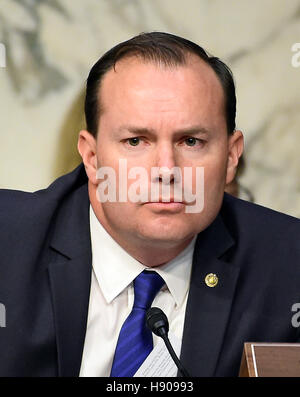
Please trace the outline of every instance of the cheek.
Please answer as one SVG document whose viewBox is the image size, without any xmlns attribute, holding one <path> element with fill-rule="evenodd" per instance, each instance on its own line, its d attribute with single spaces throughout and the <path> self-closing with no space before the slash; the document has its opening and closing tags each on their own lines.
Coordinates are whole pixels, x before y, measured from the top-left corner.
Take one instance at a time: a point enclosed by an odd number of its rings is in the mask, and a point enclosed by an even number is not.
<svg viewBox="0 0 300 397">
<path fill-rule="evenodd" d="M 225 160 L 213 165 L 207 166 L 204 169 L 204 181 L 205 190 L 207 193 L 211 192 L 211 193 L 219 191 L 223 192 L 224 190 L 225 185 L 226 181 L 226 173 L 227 169 Z"/>
<path fill-rule="evenodd" d="M 137 206 L 129 201 L 123 203 L 118 202 L 114 203 L 108 202 L 102 203 L 102 209 L 106 219 L 111 226 L 113 225 L 115 229 L 123 230 L 136 224 L 137 210 L 138 210 Z"/>
<path fill-rule="evenodd" d="M 110 167 L 116 170 L 118 170 L 118 159 L 117 159 L 113 150 L 106 150 L 106 151 L 103 149 L 97 151 L 97 162 L 98 168 L 101 167 Z"/>
</svg>

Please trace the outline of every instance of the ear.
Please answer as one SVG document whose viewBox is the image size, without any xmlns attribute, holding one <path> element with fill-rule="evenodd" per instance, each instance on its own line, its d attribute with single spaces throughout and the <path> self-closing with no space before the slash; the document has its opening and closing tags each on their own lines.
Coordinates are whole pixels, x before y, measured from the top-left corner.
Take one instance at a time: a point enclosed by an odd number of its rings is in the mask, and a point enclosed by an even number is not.
<svg viewBox="0 0 300 397">
<path fill-rule="evenodd" d="M 96 174 L 97 170 L 97 166 L 96 143 L 96 138 L 92 134 L 85 130 L 81 130 L 79 134 L 77 147 L 80 154 L 82 158 L 89 181 L 93 184 L 97 184 Z"/>
<path fill-rule="evenodd" d="M 238 163 L 244 149 L 244 140 L 242 132 L 238 130 L 235 130 L 233 134 L 229 137 L 228 142 L 228 160 L 227 165 L 226 184 L 228 184 L 232 182 L 236 174 Z"/>
</svg>

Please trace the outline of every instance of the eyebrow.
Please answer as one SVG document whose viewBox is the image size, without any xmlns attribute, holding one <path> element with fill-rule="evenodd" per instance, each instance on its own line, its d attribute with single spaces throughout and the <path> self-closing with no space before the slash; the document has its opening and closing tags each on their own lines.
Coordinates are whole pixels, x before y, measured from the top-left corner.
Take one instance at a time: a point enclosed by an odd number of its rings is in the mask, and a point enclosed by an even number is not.
<svg viewBox="0 0 300 397">
<path fill-rule="evenodd" d="M 180 129 L 174 131 L 174 135 L 176 136 L 181 135 L 208 135 L 212 132 L 206 128 L 202 126 L 190 126 L 192 127 L 188 127 Z M 120 133 L 125 132 L 137 135 L 143 135 L 141 134 L 150 135 L 156 135 L 156 130 L 150 128 L 142 127 L 138 127 L 127 125 L 125 125 L 120 127 L 117 131 Z"/>
</svg>

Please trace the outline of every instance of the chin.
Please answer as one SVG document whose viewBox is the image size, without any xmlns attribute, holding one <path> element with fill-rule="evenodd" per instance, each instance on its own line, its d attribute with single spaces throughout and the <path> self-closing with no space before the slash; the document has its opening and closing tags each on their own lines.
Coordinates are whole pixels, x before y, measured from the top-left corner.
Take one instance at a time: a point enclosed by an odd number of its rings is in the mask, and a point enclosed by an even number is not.
<svg viewBox="0 0 300 397">
<path fill-rule="evenodd" d="M 139 230 L 139 234 L 141 239 L 151 241 L 152 245 L 154 243 L 168 245 L 172 246 L 172 245 L 181 243 L 194 236 L 198 232 L 185 228 L 186 224 L 182 225 L 174 226 L 176 225 L 169 223 L 171 224 L 156 224 L 152 226 L 145 227 L 145 225 Z"/>
</svg>

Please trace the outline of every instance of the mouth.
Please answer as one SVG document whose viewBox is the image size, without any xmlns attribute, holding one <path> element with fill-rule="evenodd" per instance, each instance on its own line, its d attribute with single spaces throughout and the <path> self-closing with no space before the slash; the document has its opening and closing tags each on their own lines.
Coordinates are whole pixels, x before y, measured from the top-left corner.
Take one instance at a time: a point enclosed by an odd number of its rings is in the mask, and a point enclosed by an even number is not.
<svg viewBox="0 0 300 397">
<path fill-rule="evenodd" d="M 169 197 L 164 200 L 162 199 L 164 198 L 160 197 L 155 200 L 156 201 L 150 201 L 145 203 L 160 203 L 167 204 L 174 203 L 178 203 L 187 204 L 183 201 L 180 201 L 173 197 Z"/>
<path fill-rule="evenodd" d="M 144 205 L 150 209 L 154 210 L 156 212 L 163 211 L 174 212 L 178 212 L 182 211 L 185 207 L 185 203 L 183 202 L 178 202 L 171 199 L 167 202 L 164 202 L 161 200 L 154 202 L 146 202 Z"/>
</svg>

